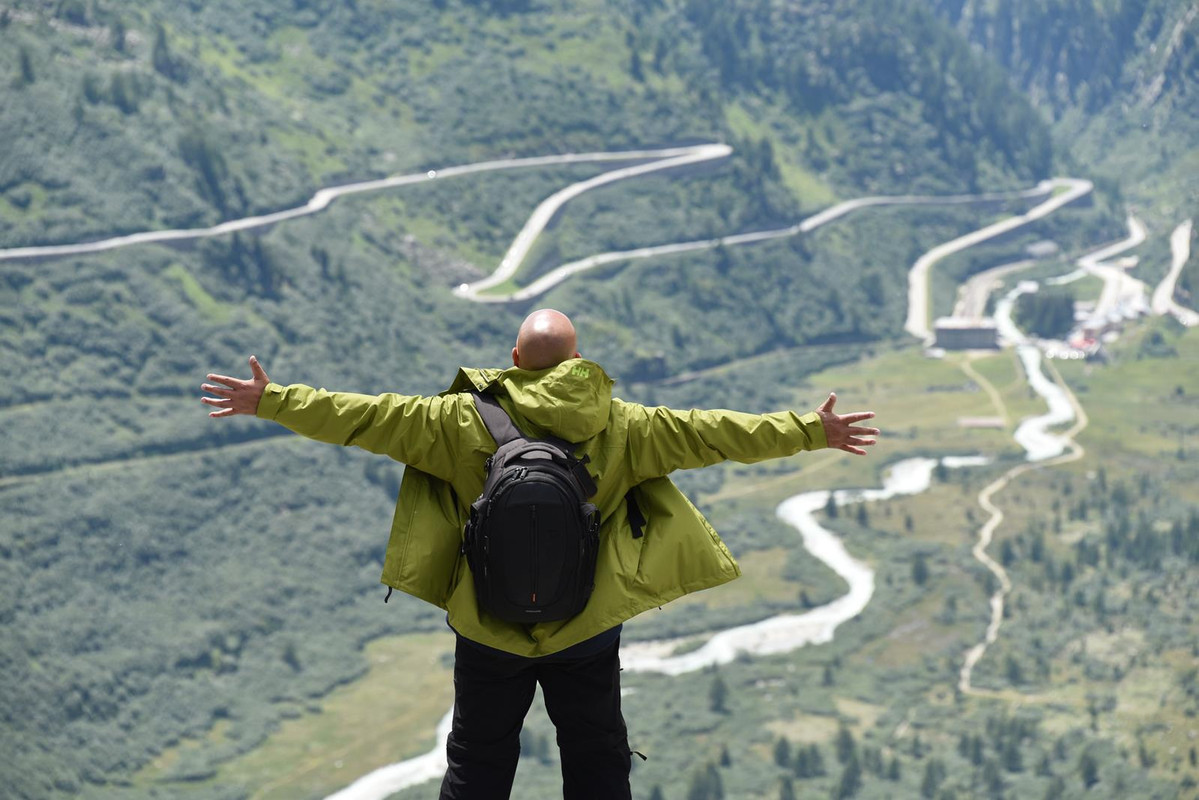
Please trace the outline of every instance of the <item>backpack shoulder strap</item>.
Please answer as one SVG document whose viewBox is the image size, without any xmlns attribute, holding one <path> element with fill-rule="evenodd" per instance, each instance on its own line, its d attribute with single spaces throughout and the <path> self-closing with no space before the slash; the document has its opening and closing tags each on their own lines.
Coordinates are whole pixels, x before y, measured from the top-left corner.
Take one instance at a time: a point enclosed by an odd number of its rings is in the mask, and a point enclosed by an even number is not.
<svg viewBox="0 0 1199 800">
<path fill-rule="evenodd" d="M 586 454 L 581 460 L 574 457 L 574 445 L 561 438 L 550 435 L 540 439 L 532 439 L 521 432 L 515 425 L 508 414 L 499 403 L 495 396 L 480 392 L 471 392 L 477 409 L 498 448 L 510 442 L 518 440 L 529 441 L 544 441 L 560 451 L 567 460 L 571 472 L 583 491 L 585 497 L 592 497 L 597 490 L 593 479 L 587 471 L 585 466 L 590 460 Z"/>
<path fill-rule="evenodd" d="M 498 402 L 495 396 L 478 392 L 472 392 L 477 410 L 498 447 L 516 440 L 529 438 L 522 434 L 512 421 L 510 417 Z"/>
</svg>

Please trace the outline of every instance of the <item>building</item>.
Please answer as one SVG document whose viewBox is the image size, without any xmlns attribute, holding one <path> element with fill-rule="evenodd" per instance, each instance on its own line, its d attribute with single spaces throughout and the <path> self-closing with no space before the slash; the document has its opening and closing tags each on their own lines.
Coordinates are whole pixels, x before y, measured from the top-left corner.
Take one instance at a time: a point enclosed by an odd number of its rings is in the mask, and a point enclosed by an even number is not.
<svg viewBox="0 0 1199 800">
<path fill-rule="evenodd" d="M 975 319 L 959 317 L 945 317 L 937 320 L 934 325 L 935 339 L 935 346 L 947 350 L 984 349 L 994 349 L 998 347 L 998 334 L 996 324 L 991 319 Z"/>
</svg>

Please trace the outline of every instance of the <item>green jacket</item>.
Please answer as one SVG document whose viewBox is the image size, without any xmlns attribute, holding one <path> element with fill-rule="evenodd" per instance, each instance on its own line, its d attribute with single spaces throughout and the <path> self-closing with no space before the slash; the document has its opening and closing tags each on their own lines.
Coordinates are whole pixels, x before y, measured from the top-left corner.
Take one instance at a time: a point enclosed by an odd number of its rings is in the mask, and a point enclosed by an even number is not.
<svg viewBox="0 0 1199 800">
<path fill-rule="evenodd" d="M 435 397 L 333 393 L 301 385 L 267 385 L 256 414 L 318 441 L 362 447 L 406 464 L 380 581 L 447 610 L 451 627 L 474 641 L 524 657 L 555 653 L 680 596 L 727 582 L 741 574 L 738 566 L 712 527 L 666 476 L 674 470 L 708 466 L 728 459 L 749 463 L 827 446 L 819 416 L 786 412 L 758 415 L 721 410 L 680 411 L 625 402 L 611 396 L 612 381 L 596 363 L 576 358 L 544 371 L 461 369 L 449 390 Z M 479 612 L 468 566 L 458 552 L 470 504 L 482 492 L 485 459 L 497 449 L 468 392 L 477 390 L 495 394 L 521 430 L 535 438 L 551 433 L 577 444 L 576 455 L 588 455 L 602 521 L 594 591 L 584 611 L 568 620 L 527 625 L 501 622 Z M 642 537 L 634 538 L 627 518 L 625 496 L 632 487 L 647 522 Z"/>
</svg>

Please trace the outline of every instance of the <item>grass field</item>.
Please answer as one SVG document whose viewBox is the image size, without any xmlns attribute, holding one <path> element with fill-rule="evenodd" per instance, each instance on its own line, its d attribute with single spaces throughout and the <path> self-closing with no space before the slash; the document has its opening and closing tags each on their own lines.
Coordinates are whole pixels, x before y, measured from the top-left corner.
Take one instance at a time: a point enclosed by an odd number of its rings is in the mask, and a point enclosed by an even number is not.
<svg viewBox="0 0 1199 800">
<path fill-rule="evenodd" d="M 451 669 L 454 637 L 449 632 L 384 638 L 369 643 L 365 650 L 370 669 L 359 679 L 300 709 L 257 748 L 221 766 L 214 778 L 223 785 L 240 785 L 256 800 L 288 800 L 323 797 L 376 768 L 426 752 L 433 747 L 435 726 L 452 704 Z M 195 743 L 186 743 L 161 755 L 134 779 L 140 784 L 170 786 L 171 796 L 186 796 L 189 791 L 202 794 L 210 781 L 183 783 L 169 780 L 170 771 L 180 754 Z M 223 732 L 219 724 L 209 733 L 209 741 L 218 741 Z"/>
</svg>

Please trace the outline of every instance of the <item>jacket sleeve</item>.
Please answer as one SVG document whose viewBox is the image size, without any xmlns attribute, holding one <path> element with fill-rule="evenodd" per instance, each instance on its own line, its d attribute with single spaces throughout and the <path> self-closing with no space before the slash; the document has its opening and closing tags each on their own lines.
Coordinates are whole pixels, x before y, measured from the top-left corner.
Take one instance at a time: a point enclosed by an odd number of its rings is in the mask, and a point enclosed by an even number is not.
<svg viewBox="0 0 1199 800">
<path fill-rule="evenodd" d="M 346 446 L 356 446 L 374 453 L 383 454 L 446 481 L 453 477 L 458 456 L 474 439 L 473 404 L 460 394 L 426 397 L 387 393 L 376 396 L 328 391 L 298 384 L 285 387 L 272 383 L 265 388 L 256 413 L 258 417 L 276 421 L 296 433 L 318 441 Z"/>
<path fill-rule="evenodd" d="M 665 475 L 675 470 L 703 467 L 727 460 L 749 463 L 791 455 L 802 450 L 813 450 L 828 447 L 823 426 L 815 411 L 801 415 L 789 411 L 758 415 L 725 410 L 678 410 L 629 404 L 627 452 L 635 482 Z"/>
</svg>

